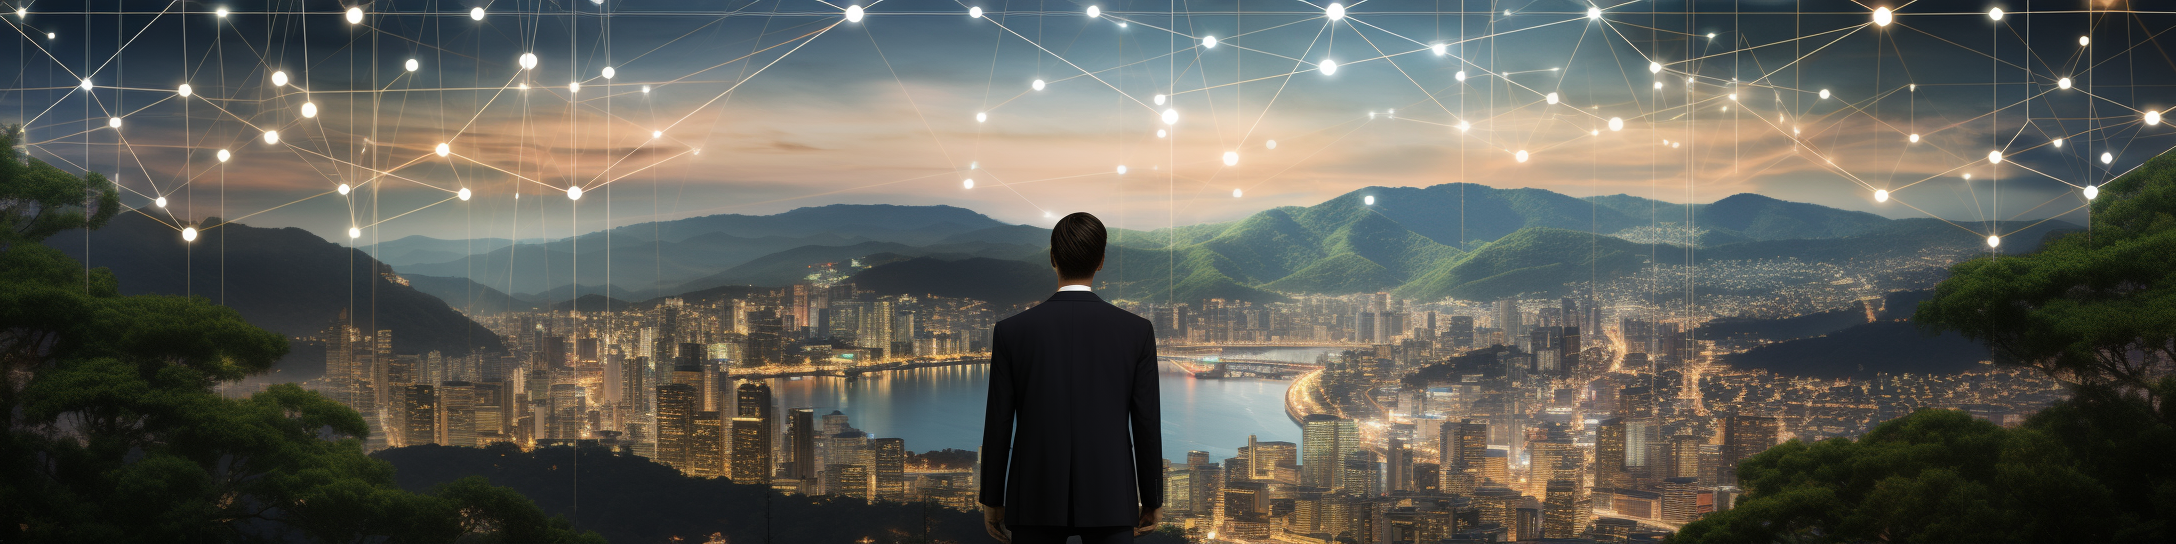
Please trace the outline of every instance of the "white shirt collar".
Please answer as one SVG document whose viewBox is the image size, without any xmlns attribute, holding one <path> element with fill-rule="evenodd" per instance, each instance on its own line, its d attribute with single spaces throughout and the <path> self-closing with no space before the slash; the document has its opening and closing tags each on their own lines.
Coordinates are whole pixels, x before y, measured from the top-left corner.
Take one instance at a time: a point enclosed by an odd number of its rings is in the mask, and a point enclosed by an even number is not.
<svg viewBox="0 0 2176 544">
<path fill-rule="evenodd" d="M 1087 285 L 1079 285 L 1066 285 L 1062 286 L 1057 290 L 1061 292 L 1070 291 L 1090 292 L 1091 288 Z"/>
</svg>

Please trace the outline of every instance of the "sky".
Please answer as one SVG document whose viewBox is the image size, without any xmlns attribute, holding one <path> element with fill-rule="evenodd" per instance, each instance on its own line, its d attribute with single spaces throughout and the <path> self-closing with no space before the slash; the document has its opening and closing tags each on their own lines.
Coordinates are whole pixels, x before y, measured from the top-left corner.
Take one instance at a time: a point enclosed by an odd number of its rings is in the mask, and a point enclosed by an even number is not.
<svg viewBox="0 0 2176 544">
<path fill-rule="evenodd" d="M 2176 14 L 2132 12 L 2127 1 L 1897 0 L 1891 25 L 1873 25 L 1876 2 L 1752 0 L 1646 2 L 1362 0 L 1334 19 L 1327 5 L 1296 1 L 879 1 L 849 22 L 844 5 L 813 1 L 643 2 L 376 2 L 352 25 L 341 2 L 131 3 L 119 14 L 45 0 L 9 17 L 0 62 L 15 76 L 0 96 L 0 118 L 25 124 L 30 155 L 73 170 L 92 169 L 120 182 L 126 203 L 179 228 L 214 215 L 260 226 L 298 227 L 358 245 L 406 236 L 552 238 L 645 221 L 721 213 L 766 214 L 837 202 L 964 206 L 1007 222 L 1044 225 L 1071 211 L 1091 211 L 1117 227 L 1144 229 L 1234 220 L 1274 206 L 1309 205 L 1367 186 L 1424 186 L 1461 181 L 1587 196 L 1624 193 L 1676 202 L 1708 202 L 1744 191 L 1896 217 L 1942 217 L 1970 230 L 1987 219 L 2083 219 L 2084 190 L 2176 145 L 2170 125 L 2145 125 L 2145 112 L 2176 108 L 2176 64 L 2151 37 L 2176 25 Z"/>
</svg>

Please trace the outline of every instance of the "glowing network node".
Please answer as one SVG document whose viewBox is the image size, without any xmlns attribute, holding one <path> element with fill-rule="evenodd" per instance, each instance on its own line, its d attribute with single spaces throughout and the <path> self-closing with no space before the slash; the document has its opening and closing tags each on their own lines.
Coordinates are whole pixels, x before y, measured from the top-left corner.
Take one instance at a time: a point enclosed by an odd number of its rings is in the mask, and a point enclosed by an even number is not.
<svg viewBox="0 0 2176 544">
<path fill-rule="evenodd" d="M 1893 13 L 1888 7 L 1881 7 L 1874 10 L 1872 17 L 1872 21 L 1876 26 L 1885 27 L 1889 25 L 1893 20 Z"/>
<path fill-rule="evenodd" d="M 305 102 L 300 109 L 301 115 L 305 118 L 315 118 L 318 109 L 313 102 Z"/>
<path fill-rule="evenodd" d="M 27 18 L 27 8 L 21 8 L 19 7 L 16 11 L 16 15 L 20 18 Z"/>
<path fill-rule="evenodd" d="M 1234 151 L 1228 151 L 1222 154 L 1222 162 L 1227 166 L 1234 166 L 1238 163 L 1239 155 Z"/>
<path fill-rule="evenodd" d="M 1598 136 L 1600 131 L 1597 129 L 1595 130 L 1590 130 L 1590 136 Z"/>
<path fill-rule="evenodd" d="M 341 195 L 347 195 L 352 191 L 351 185 L 344 183 L 337 185 L 336 189 L 337 193 Z"/>
<path fill-rule="evenodd" d="M 528 83 L 521 83 L 517 85 L 517 89 L 525 91 L 529 89 Z"/>
<path fill-rule="evenodd" d="M 262 137 L 265 143 L 270 144 L 277 144 L 280 140 L 280 136 L 276 130 L 266 130 Z"/>
<path fill-rule="evenodd" d="M 578 200 L 581 198 L 583 191 L 579 186 L 570 186 L 567 191 L 567 195 L 570 200 Z"/>
<path fill-rule="evenodd" d="M 2001 241 L 1999 236 L 1991 235 L 1987 239 L 1987 245 L 1991 248 L 1999 248 Z"/>
<path fill-rule="evenodd" d="M 1908 87 L 1908 91 L 1912 92 L 1916 92 L 1916 85 L 1915 83 L 1913 84 L 1909 84 Z"/>
<path fill-rule="evenodd" d="M 1620 117 L 1613 117 L 1608 120 L 1609 131 L 1621 131 L 1624 126 L 1624 120 Z"/>
<path fill-rule="evenodd" d="M 1123 165 L 1118 165 L 1116 169 L 1116 173 L 1121 175 L 1126 174 L 1128 170 L 1127 166 Z"/>
<path fill-rule="evenodd" d="M 1962 179 L 1968 181 L 1972 179 L 1973 175 L 1969 173 L 1967 173 L 1962 175 Z"/>
<path fill-rule="evenodd" d="M 462 201 L 469 201 L 472 197 L 472 193 L 470 189 L 466 188 L 460 188 L 455 195 Z"/>
<path fill-rule="evenodd" d="M 121 127 L 123 123 L 122 118 L 118 117 L 110 117 L 108 123 L 109 127 L 112 128 L 117 129 Z"/>
<path fill-rule="evenodd" d="M 1586 12 L 1587 18 L 1591 20 L 1597 20 L 1601 18 L 1602 14 L 1601 8 L 1597 7 L 1590 7 Z"/>
<path fill-rule="evenodd" d="M 2078 39 L 2078 44 L 2081 46 L 2089 46 L 2091 42 L 2090 36 L 2080 36 Z"/>
<path fill-rule="evenodd" d="M 1159 139 L 1166 138 L 1168 134 L 1166 130 L 1162 129 L 1157 130 L 1157 136 Z"/>
<path fill-rule="evenodd" d="M 971 7 L 968 11 L 970 18 L 981 18 L 983 15 L 983 10 L 978 6 L 976 7 Z"/>
<path fill-rule="evenodd" d="M 83 78 L 80 83 L 79 86 L 81 89 L 88 90 L 92 89 L 93 83 L 90 78 Z"/>
<path fill-rule="evenodd" d="M 360 24 L 364 17 L 364 11 L 359 7 L 352 7 L 345 11 L 345 18 L 348 23 L 353 24 Z"/>
<path fill-rule="evenodd" d="M 1086 16 L 1090 18 L 1099 18 L 1101 14 L 1100 6 L 1090 5 L 1085 11 Z"/>
<path fill-rule="evenodd" d="M 2162 115 L 2159 111 L 2154 111 L 2150 110 L 2144 113 L 2144 123 L 2149 126 L 2159 125 Z"/>
<path fill-rule="evenodd" d="M 1232 190 L 1232 194 L 1233 198 L 1240 198 L 1244 195 L 1242 189 L 1236 188 Z"/>
<path fill-rule="evenodd" d="M 1709 39 L 1714 39 L 1717 37 L 1717 33 L 1711 32 L 1705 36 Z"/>
<path fill-rule="evenodd" d="M 486 13 L 485 9 L 481 7 L 475 7 L 470 10 L 468 15 L 472 20 L 481 21 L 484 17 Z"/>
<path fill-rule="evenodd" d="M 182 97 L 190 97 L 193 93 L 193 87 L 189 84 L 183 83 L 177 89 L 177 94 Z"/>
<path fill-rule="evenodd" d="M 581 88 L 580 81 L 570 82 L 568 87 L 571 95 L 573 93 L 578 93 Z"/>
<path fill-rule="evenodd" d="M 218 161 L 223 163 L 228 161 L 231 157 L 230 151 L 226 149 L 221 149 L 215 154 Z"/>
<path fill-rule="evenodd" d="M 2088 185 L 2082 189 L 2083 195 L 2087 200 L 2092 200 L 2096 198 L 2099 191 L 2096 186 Z"/>
<path fill-rule="evenodd" d="M 1278 145 L 1276 140 L 1268 140 L 1265 145 L 1267 149 L 1276 149 L 1277 145 Z"/>
<path fill-rule="evenodd" d="M 641 87 L 641 91 L 643 94 L 647 94 L 651 92 L 651 88 L 648 84 Z"/>
<path fill-rule="evenodd" d="M 1162 112 L 1160 118 L 1167 125 L 1174 125 L 1179 119 L 1179 113 L 1174 109 L 1168 108 Z M 1163 131 L 1159 131 L 1160 135 Z"/>
<path fill-rule="evenodd" d="M 1519 150 L 1514 155 L 1517 162 L 1522 163 L 1527 162 L 1530 156 L 1527 150 Z"/>
<path fill-rule="evenodd" d="M 1462 120 L 1455 126 L 1461 132 L 1465 132 L 1469 131 L 1471 127 L 1470 122 Z"/>
<path fill-rule="evenodd" d="M 274 86 L 285 86 L 289 81 L 289 76 L 283 71 L 275 71 L 271 77 L 271 81 Z"/>
<path fill-rule="evenodd" d="M 1545 101 L 1549 104 L 1553 105 L 1559 103 L 1559 94 L 1555 92 L 1549 92 L 1545 97 Z"/>
<path fill-rule="evenodd" d="M 1651 73 L 1659 73 L 1663 69 L 1663 65 L 1658 62 L 1651 62 L 1648 68 Z"/>
<path fill-rule="evenodd" d="M 1031 82 L 1031 88 L 1036 91 L 1043 91 L 1046 87 L 1046 82 L 1041 79 L 1036 79 Z"/>
<path fill-rule="evenodd" d="M 1908 135 L 1908 141 L 1912 143 L 1917 143 L 1920 139 L 1920 135 L 1915 133 Z"/>
<path fill-rule="evenodd" d="M 184 227 L 181 232 L 181 237 L 186 242 L 193 242 L 197 237 L 198 232 L 194 227 Z"/>
<path fill-rule="evenodd" d="M 979 161 L 970 161 L 970 170 L 979 169 Z"/>
<path fill-rule="evenodd" d="M 851 5 L 845 11 L 845 19 L 849 22 L 859 22 L 864 16 L 864 10 L 861 6 L 855 5 Z"/>
<path fill-rule="evenodd" d="M 2003 19 L 2005 14 L 2003 10 L 1999 8 L 1991 8 L 1987 14 L 1988 17 L 1992 20 L 1999 21 Z"/>
<path fill-rule="evenodd" d="M 1886 202 L 1889 198 L 1889 191 L 1885 190 L 1877 190 L 1874 194 L 1875 200 L 1878 202 Z"/>
<path fill-rule="evenodd" d="M 1345 17 L 1345 7 L 1340 3 L 1333 2 L 1328 5 L 1325 10 L 1325 14 L 1328 19 L 1332 21 L 1338 21 Z"/>
<path fill-rule="evenodd" d="M 440 157 L 446 157 L 450 155 L 450 145 L 447 143 L 440 143 L 435 145 L 434 153 Z"/>
<path fill-rule="evenodd" d="M 1333 60 L 1326 59 L 1319 64 L 1318 63 L 1318 68 L 1324 76 L 1334 75 L 1338 67 L 1337 63 Z"/>
<path fill-rule="evenodd" d="M 1202 44 L 1205 49 L 1213 49 L 1217 46 L 1218 42 L 1217 38 L 1212 35 L 1203 37 Z"/>
<path fill-rule="evenodd" d="M 1152 99 L 1153 103 L 1160 106 L 1165 104 L 1168 98 L 1165 94 L 1155 94 Z"/>
<path fill-rule="evenodd" d="M 154 206 L 161 208 L 165 208 L 167 205 L 167 199 L 163 196 L 159 196 L 154 199 Z"/>
<path fill-rule="evenodd" d="M 1376 200 L 1373 195 L 1367 195 L 1363 197 L 1363 201 L 1364 205 L 1371 206 L 1375 204 Z"/>
<path fill-rule="evenodd" d="M 535 68 L 538 63 L 538 57 L 533 53 L 528 53 L 524 52 L 518 59 L 518 63 L 521 68 L 525 70 Z"/>
<path fill-rule="evenodd" d="M 964 189 L 973 189 L 975 186 L 975 181 L 971 178 L 963 180 L 962 185 Z"/>
<path fill-rule="evenodd" d="M 2050 141 L 2052 145 L 2057 148 L 2061 148 L 2064 144 L 2064 138 L 2055 138 Z"/>
<path fill-rule="evenodd" d="M 2112 153 L 2105 152 L 2100 155 L 2100 161 L 2104 164 L 2108 164 L 2112 163 L 2113 157 Z"/>
<path fill-rule="evenodd" d="M 226 18 L 229 13 L 228 9 L 224 7 L 219 8 L 215 9 L 215 16 L 219 18 Z"/>
<path fill-rule="evenodd" d="M 979 123 L 986 122 L 987 118 L 986 112 L 978 112 L 975 116 L 976 121 Z"/>
<path fill-rule="evenodd" d="M 1461 82 L 1466 81 L 1468 77 L 1467 72 L 1461 70 L 1454 73 L 1455 80 Z"/>
<path fill-rule="evenodd" d="M 1991 164 L 2000 164 L 2003 159 L 2003 154 L 1998 150 L 1996 151 L 1990 151 L 1987 156 L 1988 159 Z"/>
<path fill-rule="evenodd" d="M 613 79 L 616 75 L 616 68 L 608 66 L 601 69 L 601 75 L 603 78 L 608 80 Z"/>
<path fill-rule="evenodd" d="M 1653 88 L 1658 90 L 1664 88 L 1664 84 L 1659 81 L 1653 83 Z"/>
<path fill-rule="evenodd" d="M 1728 99 L 1735 102 L 1739 99 L 1736 93 L 1731 93 L 1727 95 Z"/>
<path fill-rule="evenodd" d="M 653 130 L 652 135 L 652 139 L 657 139 L 662 137 L 662 130 Z"/>
<path fill-rule="evenodd" d="M 1448 45 L 1443 43 L 1437 43 L 1430 46 L 1431 51 L 1438 56 L 1442 56 L 1447 55 Z"/>
<path fill-rule="evenodd" d="M 359 228 L 350 226 L 352 227 L 348 230 L 348 234 L 351 239 L 359 238 L 361 233 Z"/>
<path fill-rule="evenodd" d="M 49 32 L 46 34 L 49 40 L 57 39 L 57 33 Z"/>
<path fill-rule="evenodd" d="M 1818 93 L 1819 98 L 1824 100 L 1830 98 L 1831 92 L 1827 89 L 1821 89 Z"/>
<path fill-rule="evenodd" d="M 2070 89 L 2073 84 L 2070 78 L 2064 77 L 2066 78 L 2060 78 L 2057 82 L 2057 86 L 2061 89 Z"/>
</svg>

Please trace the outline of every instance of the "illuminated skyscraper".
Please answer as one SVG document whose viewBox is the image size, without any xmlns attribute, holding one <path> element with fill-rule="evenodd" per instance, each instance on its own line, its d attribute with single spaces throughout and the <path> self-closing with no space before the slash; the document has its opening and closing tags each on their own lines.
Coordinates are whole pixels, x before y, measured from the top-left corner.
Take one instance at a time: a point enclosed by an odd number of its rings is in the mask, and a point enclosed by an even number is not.
<svg viewBox="0 0 2176 544">
<path fill-rule="evenodd" d="M 1562 538 L 1567 539 L 1576 537 L 1585 524 L 1588 513 L 1588 504 L 1576 480 L 1558 479 L 1547 482 L 1545 489 L 1543 514 L 1542 533 L 1543 538 Z"/>
<path fill-rule="evenodd" d="M 1325 414 L 1314 414 L 1306 417 L 1302 424 L 1302 485 L 1327 488 L 1333 491 L 1345 487 L 1343 480 L 1344 471 L 1340 470 L 1348 453 L 1359 449 L 1358 429 L 1354 421 Z"/>
<path fill-rule="evenodd" d="M 586 392 L 581 385 L 569 383 L 560 383 L 551 385 L 549 393 L 551 424 L 550 438 L 571 440 L 581 438 L 587 422 Z"/>
<path fill-rule="evenodd" d="M 1438 462 L 1444 472 L 1444 484 L 1447 491 L 1455 493 L 1464 493 L 1477 486 L 1482 478 L 1480 472 L 1482 459 L 1487 449 L 1487 425 L 1471 419 L 1457 422 L 1446 422 L 1441 425 L 1438 446 Z"/>
<path fill-rule="evenodd" d="M 1736 483 L 1737 466 L 1746 458 L 1765 450 L 1777 443 L 1779 429 L 1777 419 L 1770 417 L 1733 415 L 1723 418 L 1724 445 L 1720 467 L 1720 483 Z"/>
<path fill-rule="evenodd" d="M 813 480 L 822 464 L 816 457 L 815 448 L 814 410 L 807 408 L 797 408 L 790 411 L 787 424 L 784 452 L 788 466 L 787 477 L 802 480 Z"/>
<path fill-rule="evenodd" d="M 1662 521 L 1677 524 L 1687 523 L 1698 518 L 1697 503 L 1696 505 L 1698 485 L 1693 477 L 1666 478 L 1662 485 Z"/>
<path fill-rule="evenodd" d="M 899 502 L 906 501 L 906 489 L 904 477 L 904 460 L 906 455 L 903 438 L 880 438 L 872 441 L 871 449 L 874 462 L 873 473 L 874 486 L 873 493 L 877 499 Z"/>
<path fill-rule="evenodd" d="M 760 381 L 743 382 L 737 389 L 736 411 L 732 421 L 731 478 L 737 482 L 751 483 L 769 481 L 774 469 L 772 439 L 774 431 L 771 391 L 767 383 Z"/>
<path fill-rule="evenodd" d="M 722 426 L 724 422 L 717 411 L 698 411 L 693 418 L 690 435 L 688 439 L 689 449 L 690 468 L 686 471 L 689 476 L 700 477 L 716 477 L 725 476 L 724 434 Z"/>
<path fill-rule="evenodd" d="M 692 385 L 676 383 L 658 387 L 656 392 L 658 414 L 657 419 L 658 434 L 656 451 L 658 460 L 683 472 L 690 472 L 692 449 L 691 436 L 694 432 L 694 422 L 696 415 L 696 393 Z"/>
<path fill-rule="evenodd" d="M 404 388 L 405 444 L 410 446 L 436 443 L 437 420 L 438 414 L 435 387 L 428 385 L 412 385 Z"/>
<path fill-rule="evenodd" d="M 475 402 L 475 390 L 472 383 L 464 381 L 445 381 L 439 385 L 439 421 L 437 426 L 439 430 L 438 443 L 451 446 L 478 447 Z"/>
<path fill-rule="evenodd" d="M 1606 488 L 1628 488 L 1632 486 L 1631 478 L 1627 468 L 1627 427 L 1624 420 L 1619 418 L 1610 418 L 1601 421 L 1597 430 L 1594 465 L 1595 469 L 1594 486 Z"/>
</svg>

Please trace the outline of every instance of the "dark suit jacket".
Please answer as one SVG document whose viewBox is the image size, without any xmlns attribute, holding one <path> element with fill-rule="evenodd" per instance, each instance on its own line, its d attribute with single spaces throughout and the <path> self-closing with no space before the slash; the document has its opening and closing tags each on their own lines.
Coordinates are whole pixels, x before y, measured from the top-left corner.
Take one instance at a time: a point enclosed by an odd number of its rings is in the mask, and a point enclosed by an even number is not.
<svg viewBox="0 0 2176 544">
<path fill-rule="evenodd" d="M 1160 507 L 1163 493 L 1159 393 L 1154 331 L 1149 321 L 1107 303 L 1090 292 L 1060 291 L 1043 303 L 996 324 L 992 336 L 989 392 L 982 452 L 980 503 L 1006 507 L 1007 526 L 1039 525 L 1093 527 L 1134 525 L 1142 508 Z"/>
</svg>

